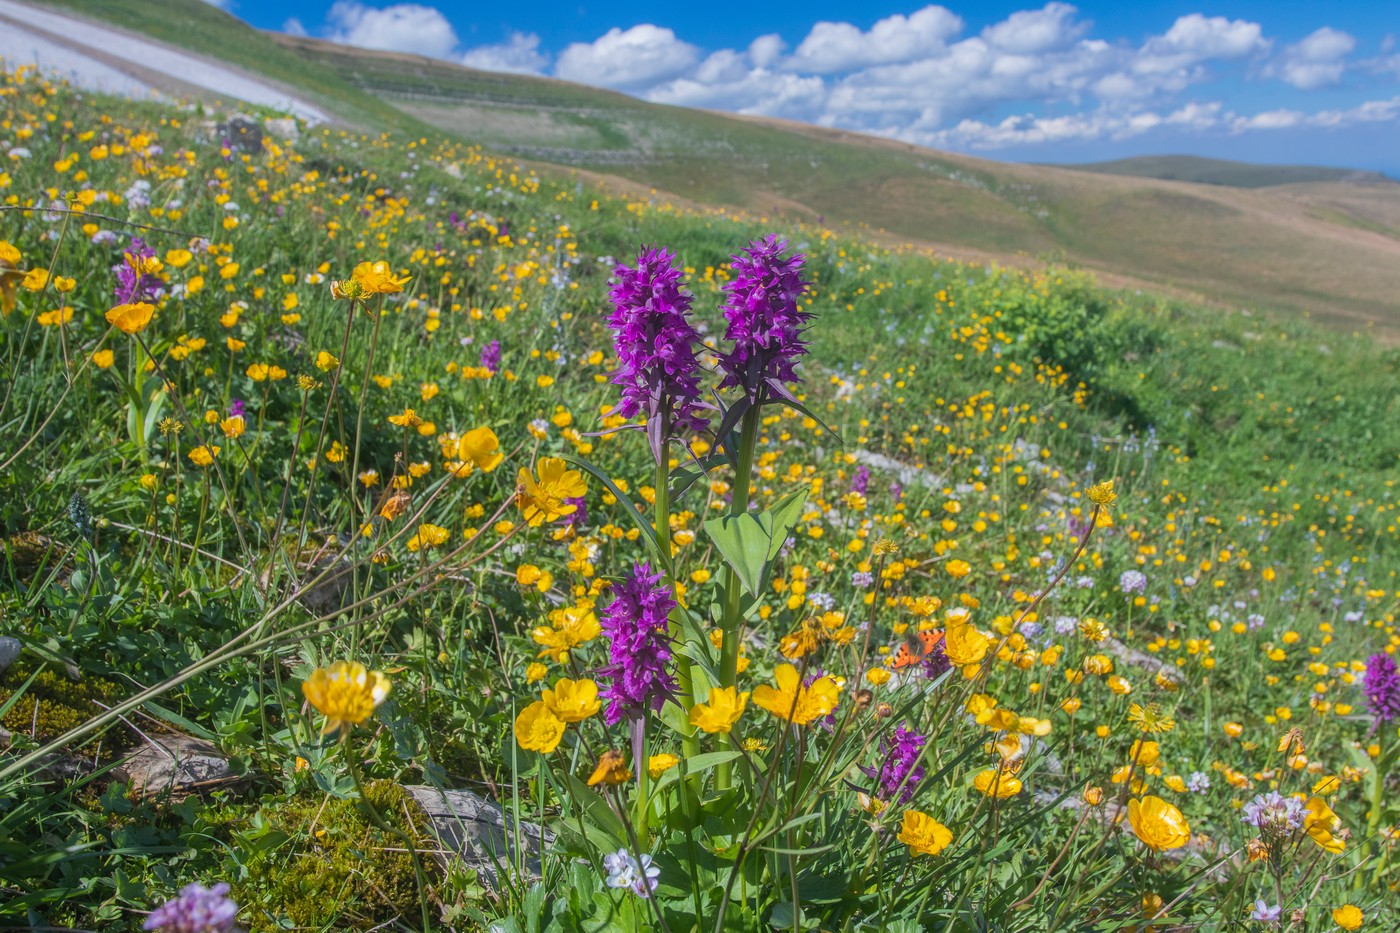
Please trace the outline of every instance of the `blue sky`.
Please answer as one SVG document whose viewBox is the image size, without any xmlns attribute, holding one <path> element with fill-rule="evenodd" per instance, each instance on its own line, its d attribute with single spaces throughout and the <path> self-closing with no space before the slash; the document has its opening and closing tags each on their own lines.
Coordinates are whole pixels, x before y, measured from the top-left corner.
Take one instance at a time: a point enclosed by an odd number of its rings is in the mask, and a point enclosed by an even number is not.
<svg viewBox="0 0 1400 933">
<path fill-rule="evenodd" d="M 701 4 L 535 0 L 531 4 L 397 3 L 386 0 L 222 0 L 219 5 L 261 28 L 298 32 L 368 47 L 414 52 L 485 68 L 541 74 L 616 89 L 651 101 L 775 116 L 879 134 L 923 145 L 1018 161 L 1081 161 L 1153 153 L 1188 153 L 1255 161 L 1328 164 L 1378 170 L 1400 177 L 1400 2 L 1325 4 L 1295 2 L 983 3 L 762 3 L 714 0 Z"/>
</svg>

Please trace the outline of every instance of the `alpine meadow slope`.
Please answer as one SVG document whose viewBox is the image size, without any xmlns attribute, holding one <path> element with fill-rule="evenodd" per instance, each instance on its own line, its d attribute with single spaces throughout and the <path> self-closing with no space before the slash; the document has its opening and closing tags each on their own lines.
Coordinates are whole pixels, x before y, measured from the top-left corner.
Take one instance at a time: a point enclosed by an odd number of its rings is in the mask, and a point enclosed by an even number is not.
<svg viewBox="0 0 1400 933">
<path fill-rule="evenodd" d="M 253 29 L 235 17 L 199 0 L 53 0 L 53 4 L 219 58 L 296 88 L 358 129 L 404 129 L 428 126 L 538 166 L 583 169 L 595 184 L 614 179 L 614 191 L 643 191 L 693 204 L 741 208 L 757 215 L 799 218 L 872 233 L 961 258 L 1033 266 L 1048 259 L 1087 268 L 1120 285 L 1158 289 L 1217 304 L 1319 317 L 1352 329 L 1372 329 L 1389 342 L 1400 336 L 1400 185 L 1372 176 L 1254 188 L 1240 188 L 990 161 L 820 127 L 651 104 L 625 95 L 546 78 L 481 72 L 436 59 L 366 50 Z"/>
</svg>

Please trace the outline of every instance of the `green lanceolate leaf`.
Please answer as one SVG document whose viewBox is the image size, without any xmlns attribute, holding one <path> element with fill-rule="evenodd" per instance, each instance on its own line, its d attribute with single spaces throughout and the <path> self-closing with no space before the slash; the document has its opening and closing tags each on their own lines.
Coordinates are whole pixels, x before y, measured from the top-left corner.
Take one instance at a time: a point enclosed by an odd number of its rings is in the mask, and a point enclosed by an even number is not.
<svg viewBox="0 0 1400 933">
<path fill-rule="evenodd" d="M 723 516 L 704 522 L 703 528 L 751 596 L 758 596 L 765 585 L 768 572 L 793 526 L 801 516 L 809 489 L 804 487 L 785 496 L 771 508 L 762 512 Z"/>
</svg>

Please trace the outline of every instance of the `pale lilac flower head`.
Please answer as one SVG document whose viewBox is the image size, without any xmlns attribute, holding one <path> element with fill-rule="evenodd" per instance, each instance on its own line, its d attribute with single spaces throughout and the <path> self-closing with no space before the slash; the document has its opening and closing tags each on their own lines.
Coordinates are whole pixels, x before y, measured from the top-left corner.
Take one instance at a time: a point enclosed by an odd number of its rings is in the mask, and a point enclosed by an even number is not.
<svg viewBox="0 0 1400 933">
<path fill-rule="evenodd" d="M 807 349 L 801 333 L 813 315 L 801 309 L 801 298 L 809 286 L 801 271 L 807 257 L 799 252 L 784 258 L 788 243 L 774 234 L 752 242 L 743 252 L 732 257 L 733 280 L 724 286 L 727 296 L 722 309 L 728 324 L 724 338 L 734 344 L 730 351 L 720 356 L 719 365 L 724 375 L 721 386 L 742 388 L 751 404 L 758 404 L 773 396 L 792 399 L 786 384 L 797 381 L 795 364 Z"/>
<path fill-rule="evenodd" d="M 1367 662 L 1363 683 L 1371 712 L 1377 724 L 1387 722 L 1400 716 L 1400 673 L 1393 658 L 1384 651 L 1371 656 Z"/>
<path fill-rule="evenodd" d="M 640 897 L 647 898 L 654 892 L 659 883 L 660 868 L 652 864 L 652 857 L 648 854 L 642 854 L 639 859 L 625 848 L 620 849 L 604 856 L 604 867 L 608 874 L 606 882 L 609 887 L 617 889 L 629 889 Z"/>
<path fill-rule="evenodd" d="M 611 381 L 621 387 L 622 398 L 615 410 L 628 419 L 642 413 L 647 419 L 648 435 L 654 455 L 660 461 L 665 440 L 707 428 L 699 383 L 700 368 L 695 349 L 701 339 L 688 318 L 693 298 L 682 286 L 683 271 L 675 266 L 675 254 L 661 247 L 642 251 L 634 268 L 619 264 L 614 270 L 615 280 L 609 296 L 615 309 L 609 319 L 620 364 Z"/>
<path fill-rule="evenodd" d="M 614 599 L 602 612 L 601 626 L 609 641 L 609 664 L 598 672 L 610 681 L 600 695 L 610 701 L 605 711 L 605 720 L 610 726 L 623 718 L 638 719 L 648 711 L 658 711 L 666 698 L 675 692 L 676 686 L 668 667 L 672 657 L 668 632 L 668 615 L 677 606 L 662 573 L 653 573 L 648 562 L 639 562 L 628 577 L 613 586 Z"/>
<path fill-rule="evenodd" d="M 1123 573 L 1120 578 L 1120 588 L 1125 595 L 1144 592 L 1147 584 L 1147 577 L 1139 571 L 1129 570 Z"/>
<path fill-rule="evenodd" d="M 1282 905 L 1269 906 L 1264 899 L 1257 899 L 1249 917 L 1253 920 L 1270 924 L 1276 924 L 1280 922 L 1282 914 Z"/>
<path fill-rule="evenodd" d="M 1242 821 L 1264 832 L 1273 832 L 1282 835 L 1291 833 L 1303 825 L 1306 814 L 1306 808 L 1300 799 L 1292 796 L 1284 797 L 1276 791 L 1257 795 L 1243 807 Z"/>
<path fill-rule="evenodd" d="M 195 882 L 183 888 L 178 896 L 155 910 L 147 918 L 143 925 L 144 930 L 165 933 L 233 933 L 238 907 L 227 897 L 230 887 L 227 883 L 218 883 L 211 890 Z"/>
</svg>

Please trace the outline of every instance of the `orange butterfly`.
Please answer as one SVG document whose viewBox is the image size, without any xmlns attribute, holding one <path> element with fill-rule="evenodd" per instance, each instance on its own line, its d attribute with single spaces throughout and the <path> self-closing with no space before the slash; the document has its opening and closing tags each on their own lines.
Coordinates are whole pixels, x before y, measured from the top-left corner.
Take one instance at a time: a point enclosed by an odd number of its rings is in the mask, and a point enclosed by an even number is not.
<svg viewBox="0 0 1400 933">
<path fill-rule="evenodd" d="M 911 633 L 899 647 L 891 664 L 891 668 L 897 671 L 923 662 L 944 639 L 944 632 L 940 630 L 922 630 Z"/>
</svg>

